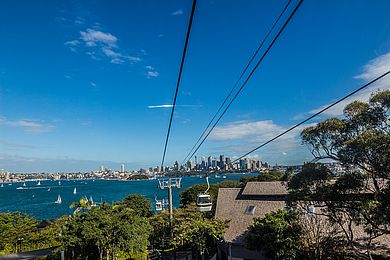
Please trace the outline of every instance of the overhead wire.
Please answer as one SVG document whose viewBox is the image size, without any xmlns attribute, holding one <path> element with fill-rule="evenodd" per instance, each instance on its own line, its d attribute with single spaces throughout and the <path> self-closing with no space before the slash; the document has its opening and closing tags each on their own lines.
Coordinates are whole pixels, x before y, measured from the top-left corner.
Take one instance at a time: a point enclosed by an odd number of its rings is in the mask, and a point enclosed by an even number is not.
<svg viewBox="0 0 390 260">
<path fill-rule="evenodd" d="M 261 49 L 271 33 L 279 22 L 281 18 L 282 17 L 289 6 L 293 0 L 289 0 L 276 20 L 273 24 L 260 44 L 257 49 L 252 56 L 242 72 L 238 79 L 235 83 L 233 87 L 228 94 L 216 112 L 195 143 L 185 158 L 183 159 L 182 164 L 184 164 L 193 151 L 207 131 L 212 123 L 215 119 L 230 97 L 238 85 L 244 75 L 247 71 L 253 60 L 254 60 L 258 53 Z"/>
<path fill-rule="evenodd" d="M 276 35 L 268 47 L 250 73 L 239 89 L 233 97 L 229 103 L 218 118 L 217 120 L 209 130 L 207 134 L 203 137 L 202 141 L 199 143 L 197 147 L 192 153 L 188 159 L 192 158 L 202 145 L 207 138 L 218 123 L 226 112 L 245 86 L 256 70 L 261 63 L 264 59 L 274 44 L 286 27 L 291 20 L 294 15 L 302 4 L 303 0 L 300 0 L 281 28 Z"/>
<path fill-rule="evenodd" d="M 186 55 L 188 44 L 192 26 L 196 5 L 197 0 L 193 0 L 192 5 L 189 22 L 188 21 L 188 26 L 186 34 L 185 42 L 182 55 L 179 72 L 175 91 L 170 118 L 166 137 L 165 142 L 163 154 L 161 164 L 161 171 L 163 171 L 164 164 L 167 148 L 168 143 L 171 129 L 174 112 L 176 104 L 177 96 L 181 80 L 182 73 Z"/>
<path fill-rule="evenodd" d="M 332 103 L 304 120 L 293 126 L 281 133 L 272 138 L 246 153 L 231 162 L 234 163 L 240 160 L 255 151 L 261 148 L 277 139 L 298 127 L 305 123 L 324 112 L 330 108 L 338 104 L 353 95 L 362 90 L 366 88 L 377 81 L 390 74 L 390 70 L 389 70 L 376 78 L 365 84 L 359 88 L 345 96 Z"/>
</svg>

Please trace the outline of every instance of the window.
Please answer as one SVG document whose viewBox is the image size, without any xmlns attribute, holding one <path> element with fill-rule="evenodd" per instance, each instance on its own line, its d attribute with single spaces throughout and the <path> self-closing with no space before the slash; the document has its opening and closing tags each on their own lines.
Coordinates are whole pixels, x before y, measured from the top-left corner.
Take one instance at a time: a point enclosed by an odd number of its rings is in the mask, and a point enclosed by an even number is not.
<svg viewBox="0 0 390 260">
<path fill-rule="evenodd" d="M 252 215 L 254 215 L 256 207 L 257 206 L 251 205 L 247 206 L 247 207 L 245 211 L 245 214 Z"/>
</svg>

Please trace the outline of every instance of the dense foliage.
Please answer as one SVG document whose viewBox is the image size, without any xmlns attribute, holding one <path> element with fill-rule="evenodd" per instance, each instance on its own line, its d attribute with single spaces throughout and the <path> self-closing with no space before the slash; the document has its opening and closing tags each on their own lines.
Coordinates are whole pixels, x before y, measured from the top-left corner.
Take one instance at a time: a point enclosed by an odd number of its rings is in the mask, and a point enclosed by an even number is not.
<svg viewBox="0 0 390 260">
<path fill-rule="evenodd" d="M 137 194 L 131 194 L 127 196 L 123 199 L 123 200 L 116 204 L 122 207 L 126 207 L 132 209 L 134 212 L 142 217 L 149 217 L 153 214 L 152 210 L 152 206 L 148 199 L 146 199 L 143 195 Z"/>
<path fill-rule="evenodd" d="M 112 206 L 107 204 L 104 204 L 98 207 L 94 207 L 86 212 L 69 217 L 62 230 L 62 243 L 68 255 L 74 255 L 81 259 L 87 258 L 92 259 L 115 258 L 120 255 L 124 259 L 141 259 L 147 255 L 147 247 L 149 243 L 148 239 L 152 229 L 147 219 L 137 214 L 131 208 L 121 207 L 117 205 Z"/>
<path fill-rule="evenodd" d="M 14 253 L 34 250 L 42 248 L 55 247 L 60 245 L 59 234 L 60 227 L 63 222 L 63 219 L 59 219 L 54 222 L 45 222 L 45 225 L 42 225 L 34 218 L 22 213 L 15 212 L 13 213 L 0 213 L 0 254 Z"/>
<path fill-rule="evenodd" d="M 159 214 L 154 215 L 150 219 L 154 231 L 151 240 L 155 248 L 162 250 L 183 249 L 194 249 L 202 259 L 209 259 L 215 252 L 216 246 L 215 241 L 221 239 L 225 228 L 226 224 L 218 220 L 206 218 L 192 206 L 186 207 L 174 210 L 174 218 L 169 222 L 169 213 L 165 211 Z"/>
<path fill-rule="evenodd" d="M 280 210 L 279 211 L 270 213 L 263 218 L 256 218 L 253 225 L 250 228 L 248 234 L 245 239 L 245 243 L 248 248 L 262 251 L 265 256 L 271 259 L 296 259 L 300 248 L 300 240 L 302 235 L 302 230 L 297 212 Z"/>
</svg>

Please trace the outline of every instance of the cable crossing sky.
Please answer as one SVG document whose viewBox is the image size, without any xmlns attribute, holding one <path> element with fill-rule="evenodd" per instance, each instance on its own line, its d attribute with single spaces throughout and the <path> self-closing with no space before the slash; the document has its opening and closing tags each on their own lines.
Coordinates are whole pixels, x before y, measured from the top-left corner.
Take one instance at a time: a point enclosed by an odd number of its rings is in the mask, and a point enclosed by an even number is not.
<svg viewBox="0 0 390 260">
<path fill-rule="evenodd" d="M 232 162 L 232 163 L 236 162 L 255 151 L 261 148 L 277 139 L 286 134 L 294 129 L 310 120 L 319 115 L 330 108 L 341 102 L 351 96 L 364 89 L 379 80 L 390 74 L 390 70 L 389 70 L 376 78 L 369 82 L 352 92 L 327 106 L 311 116 L 297 124 L 291 127 L 290 128 L 274 137 L 260 145 L 246 153 L 241 156 L 233 161 Z"/>
<path fill-rule="evenodd" d="M 185 60 L 187 49 L 189 39 L 192 26 L 193 19 L 196 6 L 196 0 L 193 0 L 192 8 L 188 25 L 184 47 L 178 77 L 175 92 L 174 99 L 171 112 L 168 128 L 165 142 L 163 154 L 161 164 L 161 170 L 163 170 L 164 162 L 166 154 L 167 147 L 169 139 L 172 122 L 173 117 L 176 104 L 177 96 L 181 80 L 181 77 Z"/>
<path fill-rule="evenodd" d="M 291 20 L 294 15 L 301 5 L 303 1 L 304 0 L 300 0 L 296 6 L 295 7 L 293 11 L 285 22 L 268 47 L 252 70 L 243 83 L 232 99 L 223 111 L 217 120 L 209 130 L 197 147 L 188 158 L 188 160 L 192 158 L 199 149 L 204 142 L 221 119 L 226 112 L 245 86 L 256 70 L 261 63 L 264 59 L 274 44 L 286 27 Z"/>
<path fill-rule="evenodd" d="M 217 116 L 228 100 L 238 85 L 244 75 L 247 71 L 252 62 L 272 32 L 277 24 L 278 24 L 281 18 L 284 14 L 286 10 L 289 6 L 293 0 L 289 0 L 288 2 L 276 20 L 255 52 L 252 56 L 236 82 L 234 86 L 230 91 L 208 124 L 193 146 L 190 151 L 184 159 L 183 158 L 182 164 L 184 164 L 193 151 L 207 131 Z"/>
</svg>

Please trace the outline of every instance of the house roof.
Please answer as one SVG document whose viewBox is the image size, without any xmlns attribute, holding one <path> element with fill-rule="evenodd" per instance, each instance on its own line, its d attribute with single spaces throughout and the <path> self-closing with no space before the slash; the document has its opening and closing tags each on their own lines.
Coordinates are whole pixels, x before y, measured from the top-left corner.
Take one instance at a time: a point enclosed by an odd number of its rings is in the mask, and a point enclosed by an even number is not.
<svg viewBox="0 0 390 260">
<path fill-rule="evenodd" d="M 263 217 L 268 213 L 287 207 L 283 197 L 280 195 L 287 195 L 287 188 L 285 183 L 281 182 L 250 182 L 243 188 L 220 188 L 218 194 L 216 209 L 215 218 L 229 222 L 224 235 L 224 240 L 229 243 L 238 244 L 242 244 L 249 227 L 253 224 L 255 217 Z M 381 251 L 389 253 L 390 251 L 390 235 L 383 235 L 373 240 L 373 245 L 376 245 L 376 251 L 380 252 Z M 368 238 L 362 226 L 353 225 L 356 240 L 360 243 L 363 243 Z M 254 206 L 256 207 L 252 214 L 248 213 L 248 206 Z"/>
<path fill-rule="evenodd" d="M 243 244 L 243 239 L 248 229 L 253 223 L 253 219 L 256 217 L 264 217 L 267 213 L 285 208 L 285 202 L 282 200 L 279 201 L 263 199 L 242 199 L 241 188 L 220 188 L 219 190 L 216 209 L 216 218 L 222 220 L 229 221 L 228 226 L 225 232 L 224 237 L 225 241 L 239 244 Z M 254 206 L 256 207 L 252 214 L 247 212 L 249 206 Z M 269 195 L 264 193 L 260 195 Z"/>
<path fill-rule="evenodd" d="M 287 183 L 285 182 L 276 181 L 274 182 L 248 182 L 244 188 L 242 195 L 249 195 L 254 196 L 258 195 L 263 196 L 282 195 L 286 195 L 288 194 L 287 189 Z"/>
</svg>

